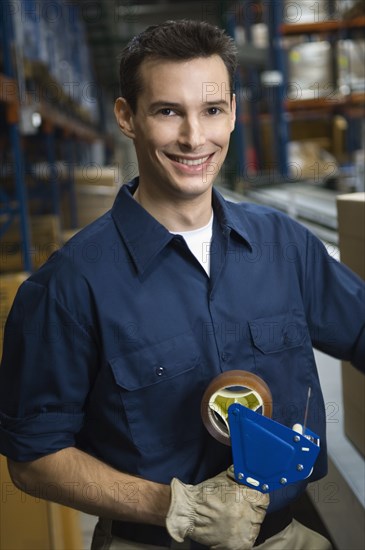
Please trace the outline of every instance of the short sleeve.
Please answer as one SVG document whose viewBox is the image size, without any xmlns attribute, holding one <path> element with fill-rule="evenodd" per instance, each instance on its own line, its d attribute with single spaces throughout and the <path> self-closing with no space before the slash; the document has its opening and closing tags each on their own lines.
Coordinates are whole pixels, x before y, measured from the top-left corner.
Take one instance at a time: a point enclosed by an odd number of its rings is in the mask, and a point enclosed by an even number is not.
<svg viewBox="0 0 365 550">
<path fill-rule="evenodd" d="M 5 327 L 3 357 L 0 369 L 0 452 L 13 460 L 22 461 L 29 461 L 75 444 L 75 436 L 82 428 L 84 404 L 94 376 L 97 362 L 97 349 L 95 341 L 84 326 L 55 298 L 47 287 L 29 280 L 20 287 Z M 78 306 L 82 307 L 82 296 Z"/>
</svg>

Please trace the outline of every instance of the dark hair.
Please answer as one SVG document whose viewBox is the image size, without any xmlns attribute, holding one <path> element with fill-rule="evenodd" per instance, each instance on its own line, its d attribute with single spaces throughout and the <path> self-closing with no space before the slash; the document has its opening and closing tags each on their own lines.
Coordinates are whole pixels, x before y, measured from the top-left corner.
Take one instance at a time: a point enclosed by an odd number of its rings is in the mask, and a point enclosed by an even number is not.
<svg viewBox="0 0 365 550">
<path fill-rule="evenodd" d="M 131 40 L 122 52 L 120 64 L 120 82 L 121 94 L 128 102 L 133 112 L 136 113 L 138 93 L 142 90 L 139 75 L 139 67 L 146 58 L 158 58 L 172 60 L 187 60 L 202 57 L 209 57 L 213 55 L 219 55 L 223 61 L 228 71 L 230 84 L 231 97 L 233 93 L 234 75 L 237 64 L 236 55 L 236 49 L 233 39 L 226 34 L 223 30 L 206 22 L 191 20 L 181 20 L 173 21 L 169 20 L 161 24 L 151 26 Z"/>
</svg>

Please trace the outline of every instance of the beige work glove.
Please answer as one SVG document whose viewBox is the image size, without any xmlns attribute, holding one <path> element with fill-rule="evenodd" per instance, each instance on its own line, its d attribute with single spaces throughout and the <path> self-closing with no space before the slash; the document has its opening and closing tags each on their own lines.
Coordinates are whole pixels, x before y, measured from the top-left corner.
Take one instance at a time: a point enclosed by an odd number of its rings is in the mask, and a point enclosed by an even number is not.
<svg viewBox="0 0 365 550">
<path fill-rule="evenodd" d="M 252 548 L 257 537 L 269 503 L 269 494 L 264 494 L 237 483 L 230 477 L 231 471 L 222 473 L 197 485 L 187 485 L 175 478 L 171 481 L 171 502 L 166 521 L 166 527 L 171 537 L 178 542 L 183 542 L 187 536 L 194 541 L 207 546 L 214 550 L 248 550 Z"/>
</svg>

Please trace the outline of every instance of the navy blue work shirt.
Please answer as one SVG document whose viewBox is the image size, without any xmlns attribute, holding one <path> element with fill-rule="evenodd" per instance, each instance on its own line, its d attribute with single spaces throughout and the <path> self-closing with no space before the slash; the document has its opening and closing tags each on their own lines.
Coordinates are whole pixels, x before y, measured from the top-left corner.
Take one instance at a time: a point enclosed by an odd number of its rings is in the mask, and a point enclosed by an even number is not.
<svg viewBox="0 0 365 550">
<path fill-rule="evenodd" d="M 200 419 L 200 402 L 208 383 L 224 370 L 239 369 L 251 371 L 265 380 L 273 394 L 273 418 L 288 426 L 303 421 L 308 388 L 313 388 L 307 426 L 321 436 L 321 452 L 310 480 L 326 475 L 325 409 L 311 346 L 363 368 L 365 355 L 364 283 L 347 268 L 328 255 L 324 246 L 306 229 L 278 211 L 257 205 L 229 203 L 213 189 L 214 220 L 210 279 L 181 236 L 172 235 L 132 198 L 138 179 L 121 188 L 112 210 L 77 234 L 21 286 L 6 325 L 3 361 L 0 371 L 0 452 L 17 461 L 28 461 L 73 445 L 120 470 L 162 483 L 169 483 L 173 476 L 194 484 L 215 475 L 232 463 L 231 449 L 215 441 L 207 432 Z M 281 507 L 303 490 L 304 484 L 287 487 L 271 495 L 271 510 Z"/>
</svg>

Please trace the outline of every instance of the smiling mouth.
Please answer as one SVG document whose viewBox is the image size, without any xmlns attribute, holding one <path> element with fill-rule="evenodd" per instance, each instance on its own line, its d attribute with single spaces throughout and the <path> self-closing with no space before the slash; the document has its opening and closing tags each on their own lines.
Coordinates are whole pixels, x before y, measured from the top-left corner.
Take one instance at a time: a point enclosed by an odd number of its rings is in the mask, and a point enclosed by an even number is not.
<svg viewBox="0 0 365 550">
<path fill-rule="evenodd" d="M 183 164 L 189 166 L 198 166 L 204 164 L 213 154 L 196 159 L 190 159 L 179 157 L 178 157 L 171 155 L 167 155 L 170 159 L 181 164 Z"/>
</svg>

